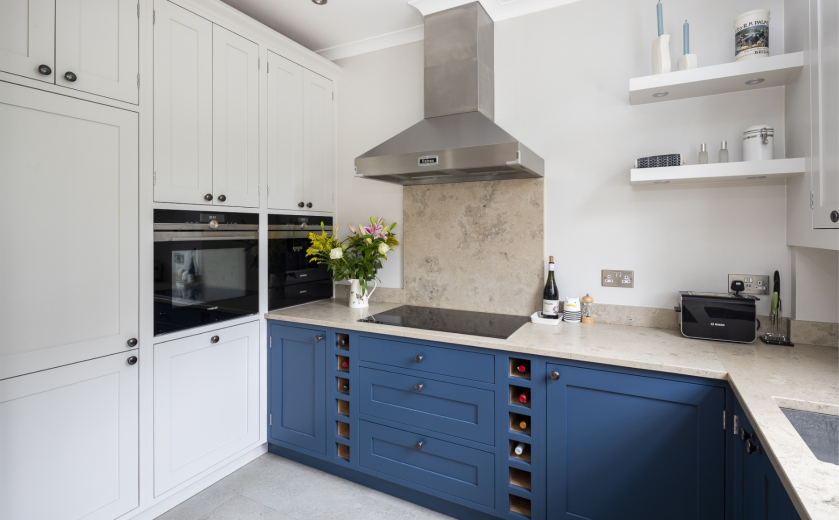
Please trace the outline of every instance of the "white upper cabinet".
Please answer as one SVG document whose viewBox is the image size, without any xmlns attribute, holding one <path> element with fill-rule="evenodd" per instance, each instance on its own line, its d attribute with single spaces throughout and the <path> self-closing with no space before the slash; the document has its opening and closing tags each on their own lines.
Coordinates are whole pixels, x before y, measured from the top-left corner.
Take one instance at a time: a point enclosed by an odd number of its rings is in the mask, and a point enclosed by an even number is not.
<svg viewBox="0 0 839 520">
<path fill-rule="evenodd" d="M 333 212 L 333 138 L 332 81 L 304 68 L 303 75 L 303 141 L 304 201 L 308 210 L 323 212 Z"/>
<path fill-rule="evenodd" d="M 259 207 L 259 152 L 258 45 L 214 24 L 213 29 L 213 147 L 213 182 L 214 204 L 224 206 Z"/>
<path fill-rule="evenodd" d="M 813 228 L 818 229 L 839 229 L 839 4 L 834 0 L 811 0 L 811 47 L 813 51 L 811 74 L 811 84 L 813 88 L 811 96 L 813 141 L 812 187 L 813 197 Z"/>
<path fill-rule="evenodd" d="M 213 26 L 211 22 L 167 1 L 155 1 L 154 50 L 154 165 L 155 175 L 154 200 L 160 202 L 211 204 L 213 199 Z"/>
<path fill-rule="evenodd" d="M 305 206 L 303 191 L 304 176 L 303 171 L 303 73 L 302 67 L 269 51 L 268 56 L 267 134 L 268 146 L 268 208 L 298 211 Z"/>
<path fill-rule="evenodd" d="M 139 40 L 138 0 L 55 0 L 55 81 L 59 85 L 135 104 L 138 104 Z"/>
<path fill-rule="evenodd" d="M 137 356 L 137 350 L 126 352 L 0 381 L 0 462 L 0 519 L 113 520 L 138 506 L 138 392 L 138 363 L 128 364 L 130 356 Z"/>
<path fill-rule="evenodd" d="M 55 75 L 55 61 L 54 57 L 55 47 L 54 25 L 55 19 L 55 0 L 1 0 L 0 5 L 0 70 L 9 73 L 43 81 L 53 83 Z"/>
<path fill-rule="evenodd" d="M 0 221 L 19 224 L 3 226 L 0 253 L 0 309 L 0 379 L 127 350 L 129 340 L 139 339 L 138 239 L 138 163 L 139 121 L 136 113 L 0 81 L 0 155 L 2 159 Z"/>
</svg>

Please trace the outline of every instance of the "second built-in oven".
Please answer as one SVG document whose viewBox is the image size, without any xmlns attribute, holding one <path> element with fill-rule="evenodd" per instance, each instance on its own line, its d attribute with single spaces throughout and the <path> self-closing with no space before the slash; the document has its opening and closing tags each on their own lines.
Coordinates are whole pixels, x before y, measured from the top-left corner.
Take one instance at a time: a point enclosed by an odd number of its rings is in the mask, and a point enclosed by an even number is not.
<svg viewBox="0 0 839 520">
<path fill-rule="evenodd" d="M 298 215 L 268 215 L 268 309 L 272 310 L 330 298 L 333 294 L 333 285 L 330 274 L 325 265 L 318 265 L 306 257 L 306 251 L 311 245 L 309 233 L 321 233 L 321 223 L 325 224 L 323 229 L 331 236 L 333 228 L 333 221 L 331 217 L 304 216 Z"/>
</svg>

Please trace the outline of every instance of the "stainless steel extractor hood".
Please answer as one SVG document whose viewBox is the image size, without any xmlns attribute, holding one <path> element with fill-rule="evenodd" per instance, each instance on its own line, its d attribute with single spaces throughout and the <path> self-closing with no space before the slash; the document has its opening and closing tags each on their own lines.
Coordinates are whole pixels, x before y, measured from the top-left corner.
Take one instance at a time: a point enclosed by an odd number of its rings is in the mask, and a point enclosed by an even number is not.
<svg viewBox="0 0 839 520">
<path fill-rule="evenodd" d="M 356 176 L 404 185 L 436 184 L 544 177 L 544 160 L 494 123 L 494 36 L 493 23 L 478 1 L 426 16 L 424 22 L 425 41 L 424 90 L 425 119 L 355 159 Z"/>
</svg>

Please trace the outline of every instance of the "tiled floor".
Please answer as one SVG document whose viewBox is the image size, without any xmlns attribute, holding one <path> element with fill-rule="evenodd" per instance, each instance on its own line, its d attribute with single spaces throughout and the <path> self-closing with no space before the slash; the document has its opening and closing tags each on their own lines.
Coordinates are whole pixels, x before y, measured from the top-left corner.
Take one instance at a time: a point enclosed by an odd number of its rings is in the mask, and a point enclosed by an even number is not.
<svg viewBox="0 0 839 520">
<path fill-rule="evenodd" d="M 159 517 L 158 520 L 351 520 L 443 520 L 449 517 L 275 455 L 267 453 Z"/>
</svg>

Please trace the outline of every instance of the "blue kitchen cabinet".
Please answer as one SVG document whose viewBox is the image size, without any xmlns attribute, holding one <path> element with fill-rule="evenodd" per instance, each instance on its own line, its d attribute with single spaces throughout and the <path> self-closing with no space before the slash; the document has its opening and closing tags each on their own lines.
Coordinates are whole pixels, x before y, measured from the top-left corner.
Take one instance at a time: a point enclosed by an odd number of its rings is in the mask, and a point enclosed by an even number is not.
<svg viewBox="0 0 839 520">
<path fill-rule="evenodd" d="M 736 426 L 734 432 L 736 443 L 734 466 L 735 470 L 735 516 L 736 520 L 801 520 L 798 515 L 766 452 L 739 402 L 735 406 Z"/>
<path fill-rule="evenodd" d="M 725 434 L 724 425 L 725 389 L 721 387 L 647 376 L 548 363 L 546 452 L 547 456 L 547 510 L 549 519 L 644 520 L 666 520 L 679 519 L 718 520 L 725 517 Z"/>
<path fill-rule="evenodd" d="M 268 370 L 269 422 L 268 441 L 290 447 L 300 448 L 322 455 L 326 453 L 327 440 L 326 383 L 327 366 L 326 361 L 326 331 L 322 329 L 271 324 L 269 334 Z"/>
</svg>

